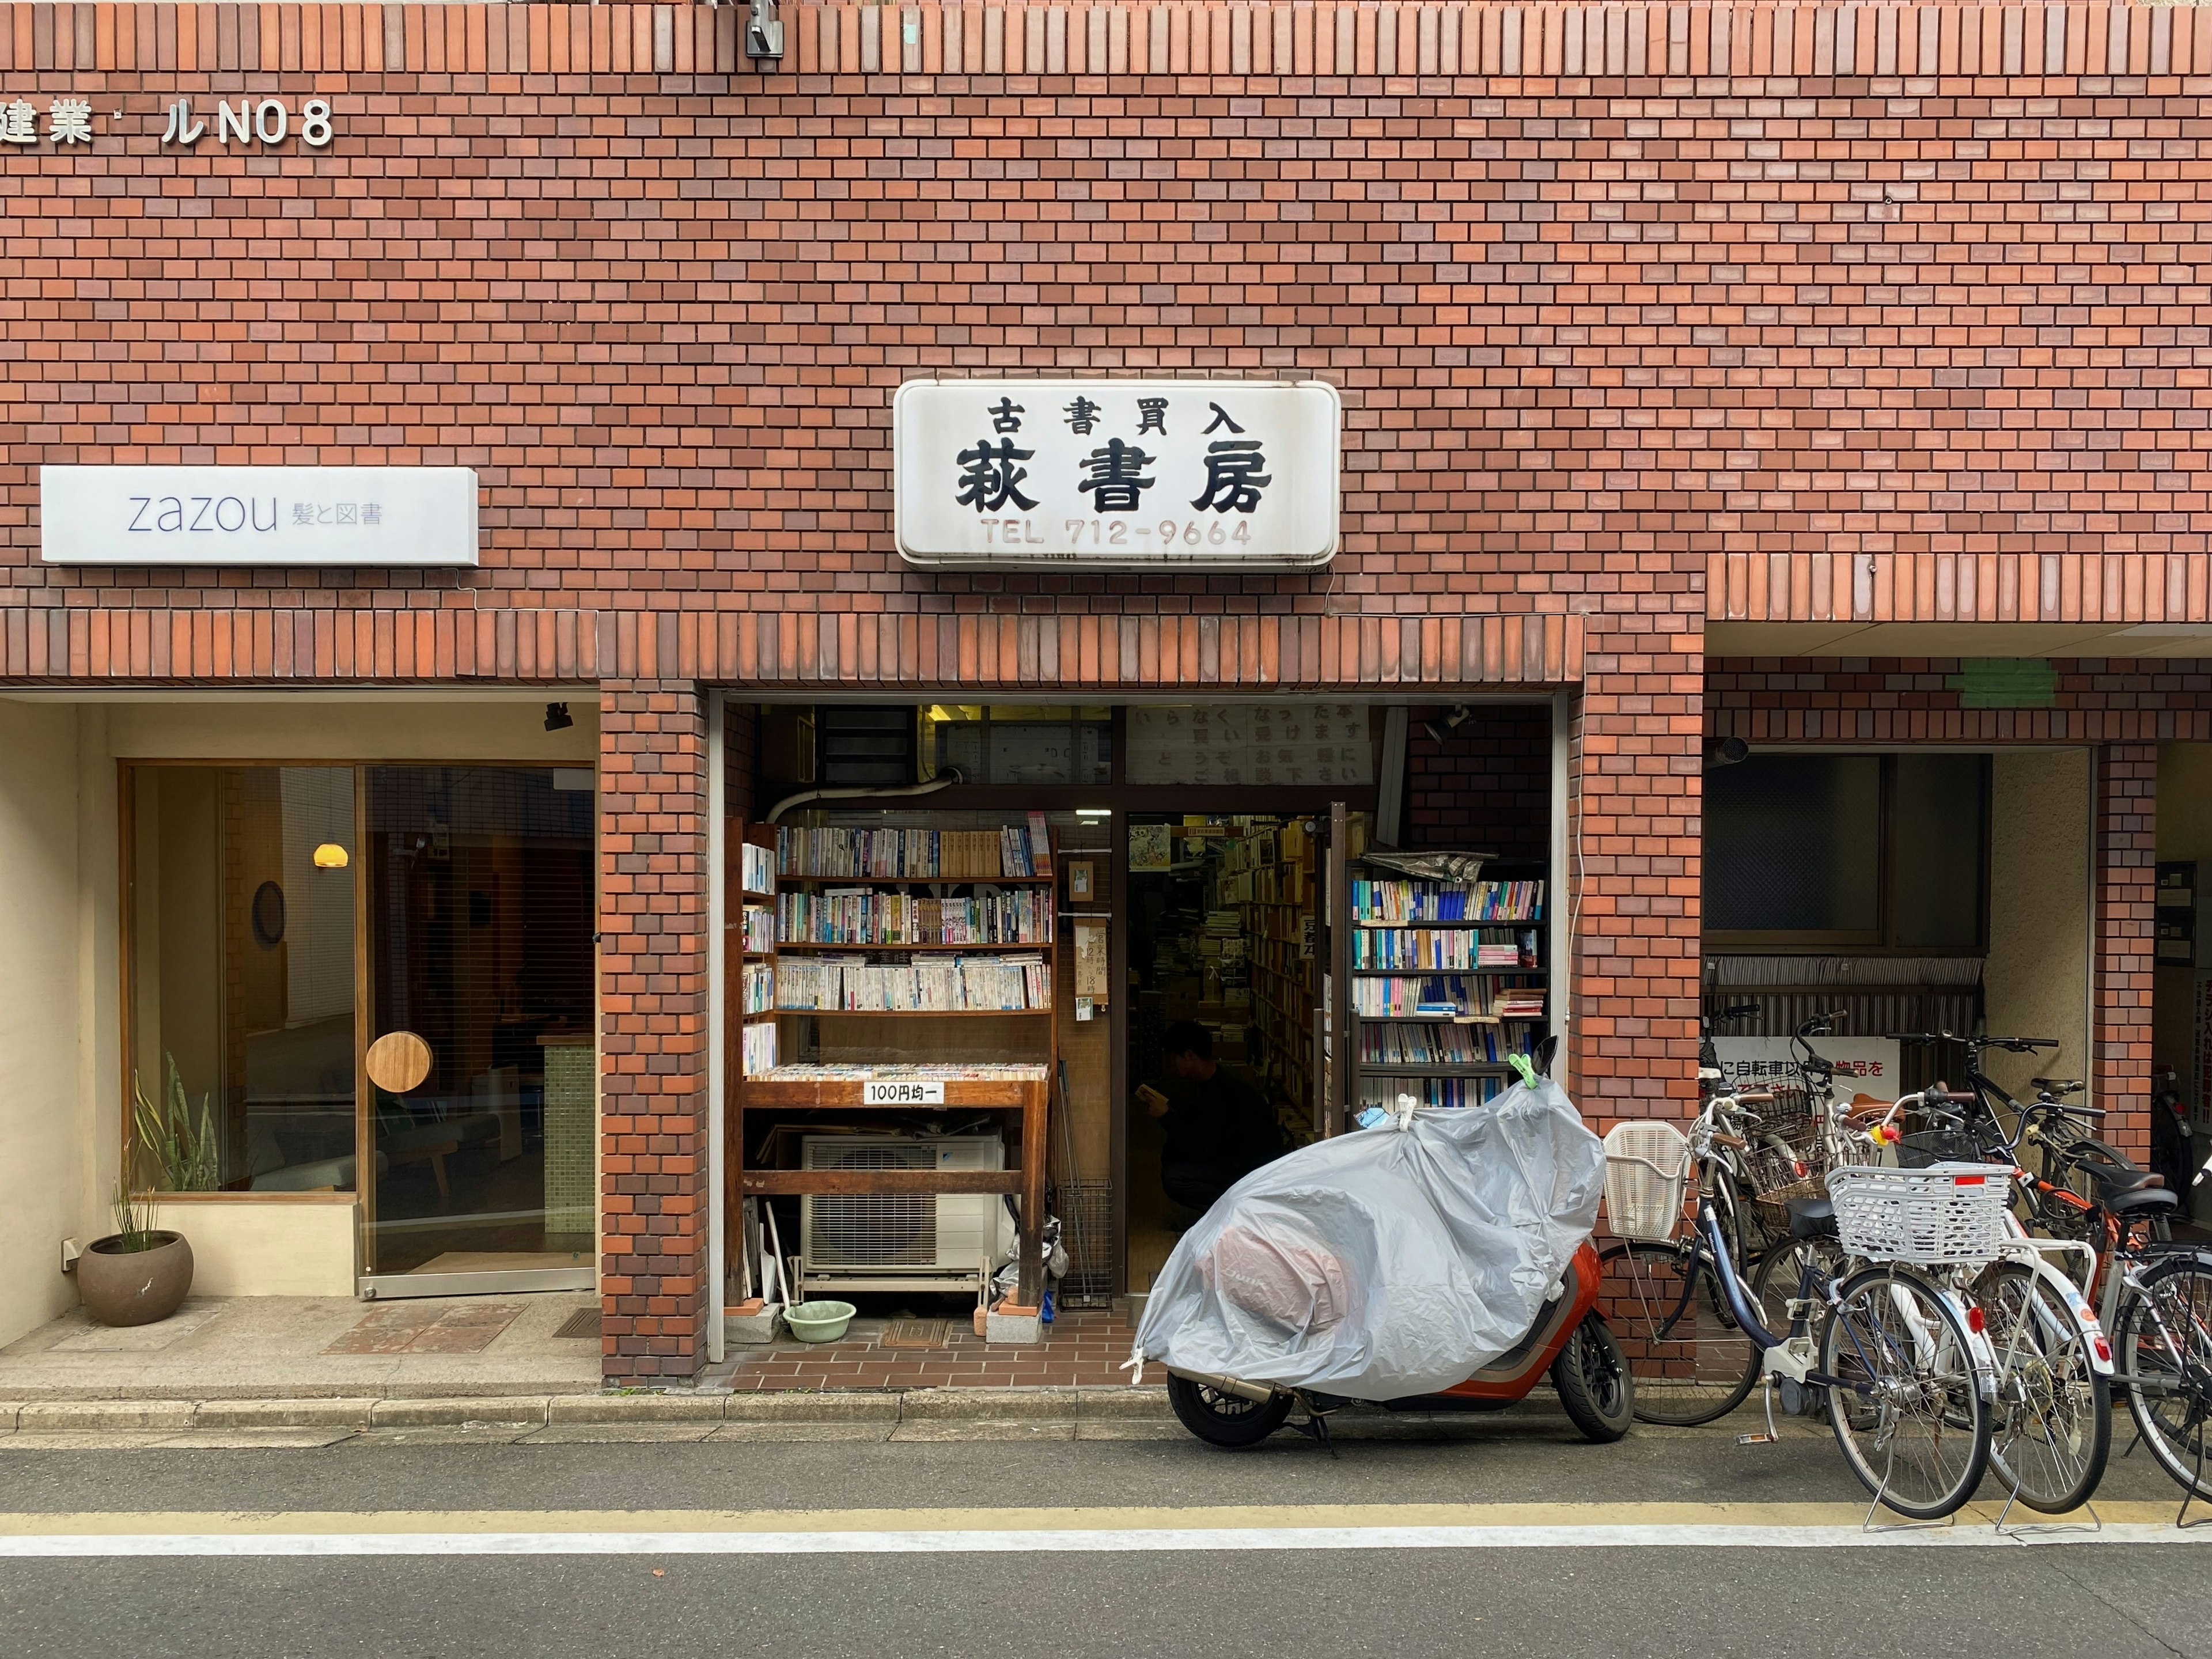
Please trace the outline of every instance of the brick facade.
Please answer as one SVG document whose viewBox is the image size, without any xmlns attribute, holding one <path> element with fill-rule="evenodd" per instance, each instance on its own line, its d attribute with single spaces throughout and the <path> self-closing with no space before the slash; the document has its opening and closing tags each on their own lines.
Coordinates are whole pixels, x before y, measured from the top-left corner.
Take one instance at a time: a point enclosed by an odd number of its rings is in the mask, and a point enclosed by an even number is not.
<svg viewBox="0 0 2212 1659">
<path fill-rule="evenodd" d="M 707 1212 L 706 780 L 702 696 L 692 683 L 609 682 L 600 687 L 600 1000 L 602 1013 L 601 1153 L 604 1351 L 610 1376 L 690 1375 L 699 1364 L 706 1316 L 705 1251 Z"/>
<path fill-rule="evenodd" d="M 791 58 L 770 72 L 741 60 L 732 6 L 0 5 L 0 94 L 93 100 L 94 143 L 1 155 L 0 681 L 57 684 L 522 682 L 601 686 L 609 1375 L 693 1370 L 702 1318 L 701 688 L 1252 692 L 1575 688 L 1578 1078 L 1597 1115 L 1678 1114 L 1694 1096 L 1701 742 L 1709 725 L 1843 719 L 1815 699 L 1753 708 L 1702 662 L 1705 619 L 2207 617 L 2202 464 L 2199 123 L 2212 37 L 2187 9 L 1450 5 L 787 6 Z M 889 398 L 904 377 L 986 371 L 1325 377 L 1346 406 L 1341 552 L 1328 573 L 1292 577 L 924 574 L 890 550 Z M 36 465 L 155 461 L 469 465 L 480 474 L 483 568 L 459 573 L 60 569 L 38 562 Z M 162 149 L 167 105 L 248 95 L 331 100 L 329 149 Z M 2124 669 L 2080 716 L 2088 742 L 2136 744 L 2160 668 Z M 1852 711 L 1858 731 L 1911 727 L 1917 690 Z"/>
</svg>

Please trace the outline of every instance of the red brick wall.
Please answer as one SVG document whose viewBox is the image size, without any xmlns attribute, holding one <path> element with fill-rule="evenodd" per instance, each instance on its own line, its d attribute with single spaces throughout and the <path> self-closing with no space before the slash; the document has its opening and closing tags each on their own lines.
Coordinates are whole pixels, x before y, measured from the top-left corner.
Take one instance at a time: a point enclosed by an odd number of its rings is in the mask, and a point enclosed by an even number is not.
<svg viewBox="0 0 2212 1659">
<path fill-rule="evenodd" d="M 703 707 L 696 687 L 672 682 L 613 682 L 601 688 L 600 903 L 603 1368 L 611 1380 L 690 1375 L 703 1355 L 706 1192 L 705 789 Z"/>
<path fill-rule="evenodd" d="M 2093 986 L 2096 1103 L 2106 1113 L 2104 1137 L 2140 1163 L 2148 1164 L 2154 1036 L 2157 744 L 2148 743 L 2105 744 L 2097 753 L 2094 834 L 2096 854 Z"/>
<path fill-rule="evenodd" d="M 1430 721 L 1441 725 L 1450 714 L 1450 705 L 1409 709 L 1401 839 L 1407 846 L 1487 851 L 1509 859 L 1543 860 L 1550 854 L 1551 737 L 1550 711 L 1543 707 L 1475 706 L 1468 718 L 1439 741 L 1425 729 Z"/>
</svg>

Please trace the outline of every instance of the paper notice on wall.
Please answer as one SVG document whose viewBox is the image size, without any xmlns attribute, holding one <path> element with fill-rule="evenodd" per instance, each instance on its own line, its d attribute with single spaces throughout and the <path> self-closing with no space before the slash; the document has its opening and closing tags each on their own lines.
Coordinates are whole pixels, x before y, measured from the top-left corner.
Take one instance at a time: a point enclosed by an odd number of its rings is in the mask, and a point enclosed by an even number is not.
<svg viewBox="0 0 2212 1659">
<path fill-rule="evenodd" d="M 1077 921 L 1074 925 L 1074 994 L 1101 1005 L 1108 1000 L 1109 984 L 1108 958 L 1107 929 L 1098 922 Z"/>
<path fill-rule="evenodd" d="M 1164 824 L 1132 824 L 1129 828 L 1129 868 L 1133 872 L 1154 872 L 1169 870 L 1172 862 L 1170 826 Z"/>
</svg>

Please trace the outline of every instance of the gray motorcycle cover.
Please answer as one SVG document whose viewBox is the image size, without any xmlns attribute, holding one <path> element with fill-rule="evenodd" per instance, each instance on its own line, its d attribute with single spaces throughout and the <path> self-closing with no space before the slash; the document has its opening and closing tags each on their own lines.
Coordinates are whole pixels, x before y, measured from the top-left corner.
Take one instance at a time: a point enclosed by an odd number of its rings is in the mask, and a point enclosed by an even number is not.
<svg viewBox="0 0 2212 1659">
<path fill-rule="evenodd" d="M 1253 1172 L 1231 1189 L 1178 1243 L 1150 1291 L 1132 1356 L 1181 1370 L 1305 1388 L 1358 1400 L 1387 1400 L 1444 1390 L 1513 1346 L 1533 1325 L 1597 1217 L 1605 1168 L 1604 1149 L 1556 1082 L 1540 1077 L 1477 1107 L 1399 1111 L 1384 1125 L 1311 1144 Z"/>
</svg>

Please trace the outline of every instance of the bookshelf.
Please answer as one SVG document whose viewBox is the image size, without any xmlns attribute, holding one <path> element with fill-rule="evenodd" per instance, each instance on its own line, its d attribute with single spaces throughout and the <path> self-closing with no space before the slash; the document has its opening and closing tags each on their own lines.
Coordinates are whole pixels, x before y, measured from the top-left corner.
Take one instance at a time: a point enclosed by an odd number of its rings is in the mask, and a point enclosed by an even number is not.
<svg viewBox="0 0 2212 1659">
<path fill-rule="evenodd" d="M 1442 853 L 1357 856 L 1350 860 L 1349 1015 L 1353 1044 L 1352 1111 L 1411 1093 L 1425 1106 L 1477 1104 L 1501 1092 L 1512 1079 L 1511 1055 L 1533 1054 L 1548 1031 L 1550 988 L 1544 921 L 1547 887 L 1540 865 L 1486 861 L 1480 854 Z"/>
<path fill-rule="evenodd" d="M 743 1009 L 731 1127 L 736 1197 L 901 1197 L 1006 1193 L 1018 1197 L 1022 1299 L 1033 1304 L 1042 1286 L 1038 1236 L 1044 1209 L 1046 1120 L 1057 1045 L 1053 992 L 1055 898 L 1048 832 L 1041 813 L 988 831 L 909 823 L 893 828 L 827 825 L 741 826 L 743 909 L 738 994 Z M 1000 1170 L 890 1168 L 815 1170 L 755 1167 L 749 1161 L 766 1115 L 834 1114 L 823 1132 L 901 1111 L 928 1117 L 978 1111 L 1003 1118 L 1011 1167 Z"/>
<path fill-rule="evenodd" d="M 1249 1000 L 1249 1024 L 1260 1036 L 1255 1069 L 1285 1099 L 1303 1109 L 1314 1097 L 1312 1067 L 1318 977 L 1313 919 L 1319 910 L 1316 842 L 1301 819 L 1292 818 L 1227 845 L 1220 874 L 1220 901 L 1241 911 Z"/>
</svg>

